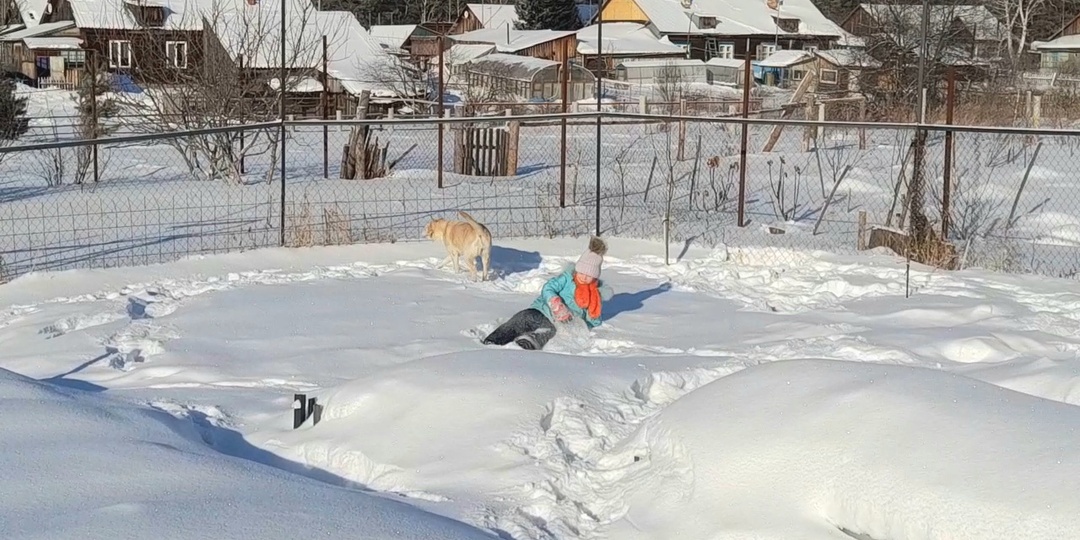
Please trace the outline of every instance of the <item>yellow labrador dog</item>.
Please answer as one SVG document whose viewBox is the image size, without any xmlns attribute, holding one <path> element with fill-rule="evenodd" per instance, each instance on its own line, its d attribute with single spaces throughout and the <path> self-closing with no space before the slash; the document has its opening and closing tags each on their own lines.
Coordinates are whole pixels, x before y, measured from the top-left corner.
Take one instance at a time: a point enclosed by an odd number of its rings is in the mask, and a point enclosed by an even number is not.
<svg viewBox="0 0 1080 540">
<path fill-rule="evenodd" d="M 488 274 L 492 239 L 489 230 L 464 211 L 458 211 L 459 215 L 466 221 L 452 221 L 441 218 L 429 222 L 425 229 L 425 234 L 427 238 L 438 241 L 442 241 L 448 252 L 447 258 L 437 266 L 441 267 L 452 261 L 455 274 L 460 271 L 459 258 L 465 256 L 471 276 L 474 280 L 478 274 L 475 260 L 478 255 L 481 259 L 483 268 L 480 279 L 486 282 Z"/>
</svg>

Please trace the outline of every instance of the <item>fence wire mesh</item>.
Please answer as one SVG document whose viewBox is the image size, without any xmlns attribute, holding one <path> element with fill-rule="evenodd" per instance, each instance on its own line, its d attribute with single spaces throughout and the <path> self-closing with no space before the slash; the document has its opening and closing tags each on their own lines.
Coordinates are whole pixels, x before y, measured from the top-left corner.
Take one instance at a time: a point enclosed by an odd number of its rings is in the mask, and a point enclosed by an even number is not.
<svg viewBox="0 0 1080 540">
<path fill-rule="evenodd" d="M 602 114 L 599 140 L 595 114 L 567 116 L 485 117 L 445 123 L 441 127 L 433 121 L 367 123 L 367 145 L 356 144 L 359 127 L 347 123 L 291 122 L 286 127 L 283 178 L 278 127 L 244 128 L 212 134 L 179 133 L 141 142 L 102 141 L 95 146 L 67 146 L 0 153 L 0 255 L 5 279 L 33 271 L 157 263 L 195 254 L 223 253 L 270 246 L 305 246 L 381 242 L 425 241 L 424 227 L 434 217 L 454 218 L 463 209 L 488 226 L 496 238 L 578 236 L 594 233 L 598 203 L 602 234 L 739 248 L 763 264 L 798 265 L 807 249 L 853 256 L 867 249 L 909 255 L 902 239 L 921 227 L 947 239 L 954 259 L 946 266 L 1074 277 L 1080 264 L 1080 205 L 1071 174 L 1080 162 L 1080 135 L 1047 132 L 957 131 L 949 138 L 941 127 L 932 127 L 919 152 L 915 130 L 905 126 L 875 127 L 830 121 L 804 125 L 747 123 L 745 178 L 740 163 L 744 126 L 731 119 Z M 348 159 L 350 148 L 364 147 L 362 161 Z"/>
</svg>

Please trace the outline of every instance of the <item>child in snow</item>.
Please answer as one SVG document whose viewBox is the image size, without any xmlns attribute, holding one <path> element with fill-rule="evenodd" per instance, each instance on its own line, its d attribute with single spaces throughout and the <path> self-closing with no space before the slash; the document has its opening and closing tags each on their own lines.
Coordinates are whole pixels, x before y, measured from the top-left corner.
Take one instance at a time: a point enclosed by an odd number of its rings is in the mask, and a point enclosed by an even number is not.
<svg viewBox="0 0 1080 540">
<path fill-rule="evenodd" d="M 601 268 L 607 248 L 605 243 L 599 237 L 593 237 L 589 243 L 588 249 L 572 267 L 568 267 L 559 275 L 546 282 L 539 296 L 530 307 L 517 313 L 483 340 L 483 344 L 505 345 L 513 341 L 524 349 L 541 350 L 556 333 L 556 323 L 565 323 L 576 317 L 584 320 L 590 329 L 601 325 L 602 303 L 611 298 L 611 291 L 600 280 Z"/>
</svg>

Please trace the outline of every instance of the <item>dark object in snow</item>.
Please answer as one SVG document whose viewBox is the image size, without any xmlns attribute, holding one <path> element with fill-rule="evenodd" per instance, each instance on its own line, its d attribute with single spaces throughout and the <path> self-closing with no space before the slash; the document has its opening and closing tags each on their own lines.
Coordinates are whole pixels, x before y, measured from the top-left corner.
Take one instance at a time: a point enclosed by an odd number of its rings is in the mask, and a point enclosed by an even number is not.
<svg viewBox="0 0 1080 540">
<path fill-rule="evenodd" d="M 482 342 L 486 345 L 494 345 L 503 346 L 513 341 L 523 349 L 530 350 L 540 350 L 555 334 L 555 327 L 549 319 L 539 310 L 532 308 L 528 308 L 517 313 L 487 336 Z"/>
<path fill-rule="evenodd" d="M 315 397 L 307 398 L 305 394 L 295 394 L 293 403 L 294 417 L 294 429 L 299 428 L 308 418 L 312 418 L 312 425 L 318 424 L 321 419 L 323 406 L 317 403 Z"/>
</svg>

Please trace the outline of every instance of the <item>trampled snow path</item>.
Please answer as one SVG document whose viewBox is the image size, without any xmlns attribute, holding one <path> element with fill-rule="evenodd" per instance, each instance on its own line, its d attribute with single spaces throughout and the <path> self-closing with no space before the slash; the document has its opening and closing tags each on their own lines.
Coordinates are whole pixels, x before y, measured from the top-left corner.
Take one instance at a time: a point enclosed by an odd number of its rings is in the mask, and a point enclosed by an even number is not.
<svg viewBox="0 0 1080 540">
<path fill-rule="evenodd" d="M 604 272 L 617 294 L 606 308 L 607 323 L 592 334 L 565 332 L 547 354 L 481 347 L 477 338 L 533 299 L 543 282 L 580 252 L 581 240 L 500 242 L 495 256 L 496 280 L 478 284 L 433 268 L 442 255 L 430 244 L 253 252 L 143 268 L 30 276 L 0 288 L 0 302 L 10 306 L 0 314 L 0 367 L 60 384 L 121 394 L 195 423 L 206 442 L 222 451 L 336 484 L 401 494 L 422 508 L 475 523 L 516 538 L 594 538 L 632 518 L 637 486 L 661 481 L 658 493 L 692 481 L 701 471 L 657 464 L 686 463 L 679 445 L 648 445 L 650 428 L 671 404 L 734 372 L 778 360 L 810 357 L 917 366 L 959 373 L 1019 391 L 1072 404 L 1080 403 L 1076 357 L 1080 347 L 1080 291 L 1069 281 L 913 270 L 914 297 L 905 300 L 903 267 L 892 257 L 842 258 L 793 253 L 791 267 L 756 265 L 754 251 L 689 251 L 686 260 L 665 267 L 657 244 L 615 239 Z M 327 408 L 320 426 L 291 431 L 289 404 L 294 391 L 312 392 Z M 873 526 L 857 520 L 850 526 L 871 532 Z M 808 525 L 807 536 L 817 534 L 820 521 Z M 243 446 L 227 434 L 244 433 Z"/>
</svg>

